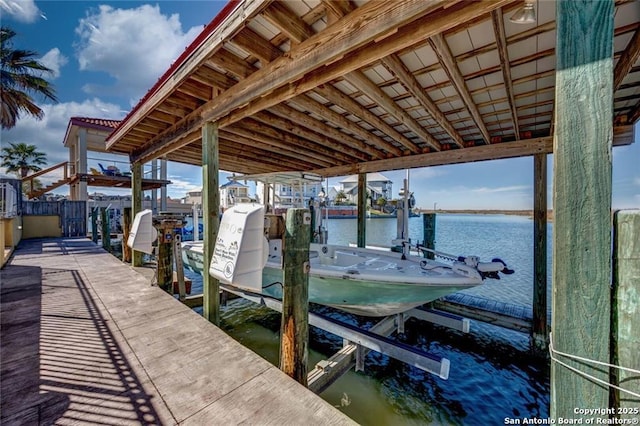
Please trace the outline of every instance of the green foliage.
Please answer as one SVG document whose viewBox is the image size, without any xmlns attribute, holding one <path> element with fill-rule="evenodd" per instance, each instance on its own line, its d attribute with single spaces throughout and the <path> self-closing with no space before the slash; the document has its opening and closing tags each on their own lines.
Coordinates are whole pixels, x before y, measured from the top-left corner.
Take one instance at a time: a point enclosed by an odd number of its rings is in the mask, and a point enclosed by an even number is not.
<svg viewBox="0 0 640 426">
<path fill-rule="evenodd" d="M 1 161 L 0 166 L 5 167 L 8 172 L 15 172 L 19 177 L 23 178 L 27 176 L 29 172 L 36 172 L 41 170 L 40 166 L 46 164 L 46 155 L 42 152 L 38 151 L 36 145 L 28 145 L 24 143 L 10 143 L 8 147 L 3 147 L 0 156 Z"/>
<path fill-rule="evenodd" d="M 341 190 L 336 194 L 335 201 L 336 205 L 340 205 L 344 203 L 346 201 L 347 197 L 343 190 Z"/>
<path fill-rule="evenodd" d="M 45 113 L 37 106 L 30 94 L 38 94 L 57 103 L 54 89 L 50 83 L 41 76 L 53 71 L 35 59 L 37 52 L 25 50 L 14 50 L 12 40 L 16 33 L 12 29 L 3 26 L 0 30 L 0 39 L 1 43 L 0 54 L 0 96 L 1 100 L 0 111 L 1 128 L 13 128 L 23 112 L 41 120 Z"/>
<path fill-rule="evenodd" d="M 22 191 L 24 195 L 28 195 L 30 192 L 37 191 L 43 188 L 43 184 L 42 183 L 39 179 L 35 178 L 31 181 L 34 187 L 31 187 L 31 183 L 26 181 L 22 183 Z"/>
</svg>

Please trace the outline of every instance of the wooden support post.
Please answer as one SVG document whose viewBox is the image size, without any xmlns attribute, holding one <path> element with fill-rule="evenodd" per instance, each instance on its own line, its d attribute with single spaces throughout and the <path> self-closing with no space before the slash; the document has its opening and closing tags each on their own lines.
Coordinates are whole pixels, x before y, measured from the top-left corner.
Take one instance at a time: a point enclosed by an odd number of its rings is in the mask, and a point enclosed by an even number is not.
<svg viewBox="0 0 640 426">
<path fill-rule="evenodd" d="M 612 179 L 611 154 L 613 134 L 612 122 L 613 110 L 613 34 L 614 2 L 594 0 L 576 1 L 563 0 L 556 2 L 556 62 L 554 160 L 554 175 L 553 292 L 552 342 L 554 350 L 605 363 L 609 362 L 611 255 L 611 213 Z M 550 410 L 552 418 L 584 419 L 607 418 L 607 414 L 598 416 L 576 413 L 576 408 L 586 407 L 605 408 L 609 403 L 608 388 L 552 360 L 551 367 L 551 391 Z M 581 372 L 604 381 L 609 381 L 608 369 L 564 357 L 556 353 L 554 357 Z"/>
<path fill-rule="evenodd" d="M 173 248 L 173 252 L 175 263 L 175 271 L 177 276 L 178 288 L 179 300 L 184 302 L 186 297 L 186 286 L 184 272 L 184 267 L 182 257 L 181 236 L 176 233 Z M 172 276 L 172 290 L 173 288 L 173 274 Z"/>
<path fill-rule="evenodd" d="M 131 212 L 132 208 L 126 206 L 123 210 L 123 228 L 122 251 L 123 255 L 122 260 L 126 263 L 131 263 L 131 254 L 132 250 L 127 244 L 128 239 L 131 227 L 132 217 Z"/>
<path fill-rule="evenodd" d="M 366 226 L 367 204 L 366 179 L 366 173 L 359 173 L 358 176 L 358 206 L 357 210 L 358 214 L 357 219 L 357 247 L 366 247 Z"/>
<path fill-rule="evenodd" d="M 640 210 L 617 211 L 614 216 L 613 277 L 611 337 L 611 363 L 640 371 L 640 332 L 640 273 Z M 620 418 L 630 421 L 639 417 L 633 410 L 640 408 L 640 398 L 631 395 L 613 388 L 611 388 L 610 406 L 616 409 L 620 408 Z M 611 383 L 629 391 L 640 394 L 640 375 L 628 371 L 612 368 L 611 375 Z"/>
<path fill-rule="evenodd" d="M 306 209 L 292 208 L 287 211 L 284 251 L 283 288 L 281 334 L 280 355 L 280 369 L 303 385 L 307 387 L 308 331 L 308 298 L 310 227 L 310 212 Z"/>
<path fill-rule="evenodd" d="M 203 226 L 204 230 L 203 240 L 203 314 L 205 318 L 218 326 L 220 313 L 219 281 L 209 275 L 209 269 L 219 227 L 220 202 L 219 187 L 218 127 L 216 123 L 208 122 L 203 125 L 202 132 L 202 157 L 203 186 L 202 197 Z"/>
<path fill-rule="evenodd" d="M 110 235 L 110 227 L 108 209 L 102 206 L 101 211 L 101 231 L 102 247 L 109 252 L 111 252 Z"/>
<path fill-rule="evenodd" d="M 99 208 L 95 207 L 91 209 L 91 222 L 92 236 L 92 240 L 96 245 L 98 241 L 98 209 Z"/>
<path fill-rule="evenodd" d="M 131 167 L 132 173 L 132 203 L 131 218 L 132 222 L 136 214 L 142 211 L 142 200 L 143 196 L 142 185 L 142 163 L 133 163 Z M 132 266 L 136 267 L 138 266 L 142 266 L 143 260 L 143 253 L 138 251 L 132 250 Z"/>
<path fill-rule="evenodd" d="M 530 339 L 530 346 L 533 352 L 539 355 L 548 355 L 547 287 L 547 158 L 546 154 L 535 154 L 534 159 L 534 221 L 533 225 L 534 247 L 534 281 L 532 302 L 533 306 L 533 318 Z"/>
<path fill-rule="evenodd" d="M 423 232 L 424 246 L 428 249 L 435 250 L 435 243 L 436 221 L 436 213 L 423 213 L 422 217 L 423 219 Z M 429 259 L 435 259 L 434 253 L 430 252 L 423 252 L 425 257 Z"/>
<path fill-rule="evenodd" d="M 167 232 L 169 230 L 159 229 L 157 260 L 157 283 L 160 288 L 168 292 L 172 293 L 173 275 L 173 259 L 172 255 L 173 249 L 173 242 L 172 238 L 163 238 L 162 232 Z M 170 237 L 173 234 L 169 232 Z"/>
</svg>

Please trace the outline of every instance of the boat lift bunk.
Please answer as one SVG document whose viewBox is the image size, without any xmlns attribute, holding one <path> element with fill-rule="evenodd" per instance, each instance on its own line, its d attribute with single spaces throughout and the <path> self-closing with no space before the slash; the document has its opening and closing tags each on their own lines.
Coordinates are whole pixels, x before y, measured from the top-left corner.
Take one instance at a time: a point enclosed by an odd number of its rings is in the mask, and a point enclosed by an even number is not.
<svg viewBox="0 0 640 426">
<path fill-rule="evenodd" d="M 356 371 L 364 371 L 364 359 L 368 352 L 372 350 L 403 362 L 444 379 L 448 379 L 450 370 L 450 361 L 446 358 L 427 352 L 394 340 L 388 337 L 397 332 L 403 334 L 405 321 L 414 318 L 454 329 L 466 333 L 470 331 L 470 320 L 453 314 L 425 308 L 414 308 L 403 313 L 386 317 L 367 330 L 354 325 L 345 323 L 321 314 L 309 312 L 309 324 L 343 338 L 344 342 L 343 348 L 328 359 L 318 362 L 308 375 L 308 388 L 317 393 L 321 392 L 354 366 Z M 282 313 L 282 301 L 262 294 L 254 293 L 220 283 L 220 288 L 227 292 Z"/>
</svg>

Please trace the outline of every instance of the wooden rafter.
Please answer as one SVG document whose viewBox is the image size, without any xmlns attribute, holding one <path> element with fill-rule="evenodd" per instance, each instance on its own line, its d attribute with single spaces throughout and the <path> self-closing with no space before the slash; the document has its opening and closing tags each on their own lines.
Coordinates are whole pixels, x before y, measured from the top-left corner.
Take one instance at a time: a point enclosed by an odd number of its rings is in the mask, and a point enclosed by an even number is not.
<svg viewBox="0 0 640 426">
<path fill-rule="evenodd" d="M 408 138 L 387 123 L 379 117 L 357 102 L 330 84 L 326 84 L 315 89 L 316 92 L 334 104 L 365 121 L 381 132 L 387 135 L 402 145 L 409 146 L 413 144 Z"/>
<path fill-rule="evenodd" d="M 255 120 L 248 119 L 242 122 L 242 126 L 236 125 L 230 126 L 221 131 L 226 131 L 250 138 L 254 139 L 277 149 L 295 153 L 302 158 L 307 158 L 318 163 L 329 163 L 326 158 L 332 158 L 326 154 L 318 153 L 313 144 L 308 141 L 284 131 L 276 129 L 271 126 Z M 299 149 L 304 146 L 304 150 Z"/>
<path fill-rule="evenodd" d="M 514 91 L 512 78 L 508 51 L 507 47 L 502 8 L 499 8 L 491 12 L 492 21 L 493 25 L 497 48 L 500 60 L 500 64 L 508 102 L 516 140 L 520 140 L 520 127 L 518 121 L 517 109 L 514 96 Z"/>
<path fill-rule="evenodd" d="M 479 111 L 476 106 L 467 88 L 463 77 L 459 69 L 443 36 L 439 34 L 433 36 L 429 39 L 432 48 L 436 54 L 445 72 L 467 108 L 486 143 L 490 145 L 491 141 L 489 133 L 485 126 Z"/>
<path fill-rule="evenodd" d="M 338 20 L 355 9 L 349 0 L 322 0 L 321 2 L 325 9 L 326 16 L 328 24 L 330 25 Z"/>
<path fill-rule="evenodd" d="M 425 167 L 481 161 L 528 156 L 539 154 L 553 154 L 553 136 L 535 138 L 500 144 L 484 145 L 468 148 L 436 152 L 403 157 L 379 160 L 315 170 L 313 171 L 325 177 L 342 176 L 363 173 L 381 172 L 391 170 L 397 170 L 409 168 Z M 634 135 L 632 125 L 614 127 L 613 146 L 627 145 L 633 143 Z"/>
<path fill-rule="evenodd" d="M 319 115 L 350 133 L 372 142 L 377 146 L 396 155 L 402 155 L 402 151 L 392 144 L 386 141 L 380 137 L 373 134 L 341 115 L 313 99 L 307 95 L 301 95 L 292 99 L 293 103 L 298 105 L 310 112 Z"/>
<path fill-rule="evenodd" d="M 407 113 L 397 104 L 383 91 L 360 71 L 356 70 L 344 76 L 347 81 L 364 93 L 382 108 L 413 132 L 429 146 L 435 150 L 440 150 L 440 144 L 412 117 Z M 413 153 L 417 153 L 421 150 L 417 145 L 413 144 L 404 147 Z"/>
<path fill-rule="evenodd" d="M 320 84 L 325 83 L 344 74 L 344 65 L 354 70 L 363 65 L 358 54 L 349 56 L 336 63 L 336 60 L 381 37 L 388 36 L 375 45 L 376 49 L 365 49 L 373 54 L 369 63 L 386 55 L 380 47 L 397 50 L 412 44 L 416 35 L 396 32 L 392 36 L 388 34 L 404 23 L 410 22 L 440 6 L 445 1 L 417 1 L 399 0 L 392 2 L 369 2 L 352 12 L 347 22 L 339 21 L 322 32 L 313 36 L 291 49 L 286 57 L 278 58 L 248 78 L 238 83 L 232 91 L 228 91 L 212 101 L 204 115 L 206 120 L 216 121 L 222 117 L 227 117 L 227 121 L 237 121 L 247 116 L 307 91 Z M 418 26 L 436 32 L 435 25 L 442 26 L 448 24 L 437 20 L 436 25 L 431 22 Z M 242 113 L 229 114 L 236 109 L 253 101 L 256 103 L 251 108 L 242 108 Z M 293 90 L 294 82 L 306 80 L 307 86 L 301 81 L 297 90 Z"/>
<path fill-rule="evenodd" d="M 463 139 L 455 128 L 450 123 L 442 112 L 428 95 L 426 90 L 420 84 L 406 68 L 399 57 L 393 53 L 382 60 L 382 63 L 394 74 L 407 90 L 420 104 L 445 131 L 458 147 L 464 147 L 464 143 Z"/>
<path fill-rule="evenodd" d="M 328 157 L 333 157 L 340 161 L 351 162 L 355 159 L 358 160 L 367 157 L 359 151 L 350 148 L 344 149 L 325 135 L 313 131 L 301 126 L 285 117 L 278 116 L 267 111 L 263 111 L 253 116 L 256 120 L 299 137 L 300 141 L 299 147 L 305 149 L 309 149 L 322 154 Z"/>
<path fill-rule="evenodd" d="M 282 55 L 282 51 L 249 28 L 245 26 L 230 42 L 260 59 L 264 63 L 270 62 Z"/>
<path fill-rule="evenodd" d="M 640 102 L 636 104 L 636 105 L 630 112 L 628 115 L 627 122 L 630 124 L 635 124 L 638 120 L 640 117 Z"/>
<path fill-rule="evenodd" d="M 327 125 L 304 113 L 284 104 L 278 104 L 268 110 L 273 113 L 282 117 L 287 118 L 296 123 L 314 131 L 328 136 L 328 137 L 342 142 L 352 149 L 354 154 L 359 151 L 367 157 L 374 158 L 385 158 L 385 153 L 370 145 L 363 141 L 347 135 L 337 129 Z"/>
<path fill-rule="evenodd" d="M 270 4 L 270 6 L 263 11 L 262 15 L 274 25 L 280 29 L 292 42 L 299 43 L 311 37 L 314 33 L 313 29 L 305 22 L 287 8 L 285 2 L 276 1 Z"/>
<path fill-rule="evenodd" d="M 614 81 L 613 85 L 614 91 L 618 89 L 624 79 L 640 56 L 640 29 L 637 29 L 624 51 L 619 58 L 614 71 Z"/>
</svg>

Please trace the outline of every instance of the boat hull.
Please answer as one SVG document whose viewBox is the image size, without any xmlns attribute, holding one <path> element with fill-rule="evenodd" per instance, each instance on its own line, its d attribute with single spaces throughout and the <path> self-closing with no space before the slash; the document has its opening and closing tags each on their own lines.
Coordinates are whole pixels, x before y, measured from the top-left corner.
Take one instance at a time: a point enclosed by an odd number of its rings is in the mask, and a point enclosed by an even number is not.
<svg viewBox="0 0 640 426">
<path fill-rule="evenodd" d="M 403 278 L 404 272 L 402 266 L 380 268 L 379 271 L 360 272 L 354 267 L 338 267 L 321 269 L 317 259 L 311 259 L 311 270 L 309 276 L 309 302 L 325 305 L 358 315 L 369 316 L 386 316 L 400 313 L 429 302 L 451 293 L 474 287 L 482 283 L 480 278 L 472 279 L 455 275 L 449 272 L 432 278 L 429 283 L 427 279 Z M 262 279 L 262 290 L 263 294 L 280 299 L 282 298 L 283 271 L 278 261 L 268 261 L 263 270 Z M 183 248 L 183 262 L 189 269 L 202 274 L 203 267 L 201 246 L 185 244 Z M 413 262 L 404 269 L 419 268 L 417 262 Z"/>
<path fill-rule="evenodd" d="M 386 316 L 401 313 L 434 300 L 451 293 L 473 287 L 478 284 L 451 286 L 380 281 L 368 281 L 351 278 L 347 275 L 340 277 L 333 277 L 319 276 L 309 273 L 309 301 L 343 310 L 357 315 L 368 316 Z M 274 283 L 282 283 L 283 279 L 282 269 L 267 265 L 263 271 L 263 293 L 278 299 L 282 298 L 282 286 Z"/>
</svg>

